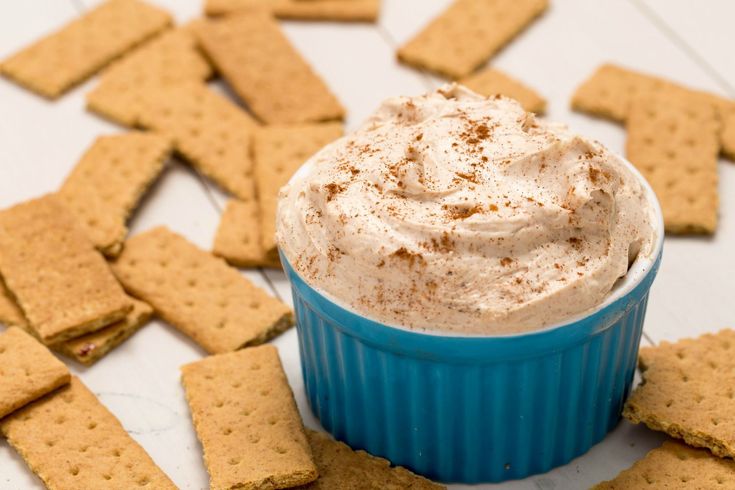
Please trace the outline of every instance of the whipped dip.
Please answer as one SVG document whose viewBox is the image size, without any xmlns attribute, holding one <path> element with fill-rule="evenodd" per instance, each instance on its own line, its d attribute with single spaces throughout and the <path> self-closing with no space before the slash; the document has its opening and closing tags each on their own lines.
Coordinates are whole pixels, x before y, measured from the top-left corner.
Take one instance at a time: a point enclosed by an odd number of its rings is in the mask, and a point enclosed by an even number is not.
<svg viewBox="0 0 735 490">
<path fill-rule="evenodd" d="M 566 126 L 539 121 L 510 98 L 496 97 L 484 98 L 459 85 L 448 85 L 431 94 L 415 97 L 398 97 L 387 100 L 359 130 L 325 147 L 308 161 L 305 170 L 280 191 L 277 225 L 278 244 L 294 269 L 310 285 L 362 315 L 382 323 L 420 330 L 493 335 L 537 330 L 600 305 L 639 254 L 650 254 L 654 239 L 653 208 L 640 181 L 621 160 L 599 144 L 569 132 Z"/>
</svg>

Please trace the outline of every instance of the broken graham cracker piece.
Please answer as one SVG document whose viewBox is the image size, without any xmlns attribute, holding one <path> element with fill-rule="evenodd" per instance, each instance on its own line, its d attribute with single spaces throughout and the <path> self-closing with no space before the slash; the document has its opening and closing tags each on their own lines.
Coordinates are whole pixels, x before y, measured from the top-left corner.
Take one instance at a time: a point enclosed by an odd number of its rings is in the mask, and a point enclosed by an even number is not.
<svg viewBox="0 0 735 490">
<path fill-rule="evenodd" d="M 541 114 L 545 112 L 546 104 L 546 100 L 534 90 L 523 84 L 517 80 L 494 68 L 487 68 L 460 80 L 459 83 L 479 94 L 488 97 L 498 95 L 502 95 L 517 100 L 526 111 Z"/>
<path fill-rule="evenodd" d="M 205 12 L 209 15 L 223 15 L 255 8 L 266 9 L 278 18 L 310 21 L 315 20 L 354 22 L 375 22 L 379 16 L 381 0 L 311 0 L 307 1 L 297 0 L 205 0 Z"/>
<path fill-rule="evenodd" d="M 326 490 L 348 488 L 354 488 L 380 490 L 400 490 L 404 489 L 425 490 L 438 490 L 447 488 L 442 485 L 434 483 L 401 467 L 391 467 L 390 462 L 382 458 L 374 457 L 362 450 L 354 451 L 344 443 L 334 440 L 327 434 L 307 429 L 307 435 L 319 476 L 318 480 L 299 488 L 303 490 Z"/>
<path fill-rule="evenodd" d="M 305 161 L 326 145 L 342 136 L 343 130 L 340 123 L 329 123 L 291 126 L 269 126 L 261 128 L 254 133 L 253 150 L 255 165 L 255 180 L 260 207 L 260 226 L 263 249 L 267 257 L 274 262 L 279 261 L 275 236 L 277 203 L 279 190 Z"/>
<path fill-rule="evenodd" d="M 444 12 L 434 19 L 420 32 L 398 50 L 398 59 L 407 64 L 455 79 L 469 75 L 509 42 L 546 9 L 549 0 L 455 0 Z"/>
<path fill-rule="evenodd" d="M 57 97 L 70 88 L 88 78 L 114 59 L 169 26 L 172 19 L 167 12 L 138 0 L 108 0 L 82 16 L 70 22 L 58 31 L 43 38 L 3 61 L 0 68 L 2 74 L 31 90 L 49 98 Z"/>
<path fill-rule="evenodd" d="M 317 478 L 317 470 L 314 464 L 298 410 L 276 348 L 270 344 L 209 357 L 182 367 L 182 379 L 196 432 L 204 451 L 204 458 L 210 477 L 211 489 L 255 488 L 288 488 L 311 482 Z"/>
<path fill-rule="evenodd" d="M 186 80 L 203 82 L 212 75 L 212 69 L 198 49 L 190 24 L 176 29 L 166 31 L 142 45 L 114 63 L 102 72 L 99 84 L 85 96 L 88 109 L 112 121 L 131 127 L 137 125 L 144 103 L 144 92 L 152 90 L 164 91 L 171 85 Z"/>
<path fill-rule="evenodd" d="M 628 113 L 626 153 L 628 158 L 651 184 L 662 206 L 666 231 L 673 234 L 714 233 L 717 227 L 719 202 L 717 161 L 719 148 L 718 138 L 719 124 L 714 110 L 709 104 L 692 104 L 687 97 L 681 100 L 667 96 L 648 98 L 634 103 Z"/>
<path fill-rule="evenodd" d="M 643 489 L 696 489 L 735 488 L 735 461 L 715 457 L 707 450 L 692 448 L 675 441 L 665 441 L 661 447 L 652 450 L 643 458 L 611 480 L 600 483 L 594 486 L 591 490 L 620 490 Z"/>
<path fill-rule="evenodd" d="M 121 255 L 113 265 L 113 270 L 127 289 L 151 305 L 159 316 L 189 336 L 211 354 L 227 352 L 264 342 L 293 325 L 293 316 L 290 308 L 255 286 L 237 270 L 229 266 L 222 260 L 198 248 L 182 237 L 163 227 L 159 227 L 129 239 Z"/>
<path fill-rule="evenodd" d="M 47 195 L 0 211 L 0 272 L 13 298 L 19 305 L 33 330 L 45 344 L 53 344 L 97 330 L 122 318 L 132 309 L 132 303 L 115 279 L 103 257 L 97 252 L 72 215 L 55 195 Z"/>
<path fill-rule="evenodd" d="M 224 259 L 232 265 L 239 267 L 258 267 L 281 268 L 280 260 L 267 257 L 262 245 L 260 223 L 260 207 L 258 201 L 254 198 L 247 200 L 233 199 L 229 200 L 223 213 L 216 233 L 213 248 L 213 254 Z"/>
<path fill-rule="evenodd" d="M 220 20 L 213 20 L 199 24 L 195 30 L 202 48 L 234 91 L 260 120 L 268 124 L 313 122 L 343 119 L 344 109 L 326 85 L 291 44 L 275 20 L 266 12 L 255 10 L 227 17 Z"/>
<path fill-rule="evenodd" d="M 643 382 L 633 393 L 624 407 L 623 416 L 634 423 L 644 423 L 651 429 L 665 432 L 676 438 L 683 439 L 691 446 L 708 448 L 716 455 L 722 457 L 735 457 L 735 359 L 735 331 L 726 329 L 714 334 L 706 334 L 695 339 L 686 339 L 675 343 L 663 342 L 657 347 L 641 348 L 639 360 Z"/>
<path fill-rule="evenodd" d="M 0 334 L 0 402 L 0 419 L 31 402 L 69 382 L 70 374 L 66 366 L 52 355 L 49 350 L 28 334 L 15 326 Z"/>
<path fill-rule="evenodd" d="M 161 172 L 170 151 L 170 142 L 166 137 L 150 133 L 132 132 L 123 134 L 98 137 L 65 180 L 58 194 L 61 199 L 77 218 L 80 225 L 97 248 L 107 256 L 116 256 L 120 251 L 127 232 L 126 222 L 145 192 Z"/>
<path fill-rule="evenodd" d="M 238 197 L 247 198 L 251 193 L 252 182 L 251 133 L 258 125 L 247 113 L 224 97 L 212 91 L 203 83 L 187 82 L 168 87 L 164 90 L 145 90 L 144 108 L 140 114 L 140 125 L 168 136 L 173 140 L 176 151 L 194 166 L 224 189 Z"/>
<path fill-rule="evenodd" d="M 97 331 L 50 346 L 52 349 L 85 365 L 92 365 L 133 335 L 149 321 L 153 313 L 152 307 L 143 301 L 133 299 L 133 309 L 121 320 Z"/>
<path fill-rule="evenodd" d="M 140 445 L 131 438 L 114 415 L 107 410 L 78 378 L 72 376 L 70 384 L 40 399 L 0 421 L 0 431 L 49 489 L 135 488 L 176 489 L 175 485 L 158 467 Z"/>
</svg>

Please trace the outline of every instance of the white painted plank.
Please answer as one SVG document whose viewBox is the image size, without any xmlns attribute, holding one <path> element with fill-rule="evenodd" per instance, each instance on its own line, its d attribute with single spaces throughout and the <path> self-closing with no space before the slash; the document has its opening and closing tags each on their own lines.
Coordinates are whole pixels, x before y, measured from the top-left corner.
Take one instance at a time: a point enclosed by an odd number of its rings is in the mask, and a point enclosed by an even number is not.
<svg viewBox="0 0 735 490">
<path fill-rule="evenodd" d="M 735 35 L 732 24 L 735 17 L 735 2 L 719 2 L 714 5 L 709 2 L 696 4 L 686 0 L 630 0 L 651 13 L 655 21 L 663 24 L 662 28 L 669 31 L 673 37 L 677 38 L 687 46 L 682 49 L 690 49 L 708 65 L 718 73 L 730 86 L 729 95 L 735 98 L 735 67 L 732 50 L 735 45 Z"/>
</svg>

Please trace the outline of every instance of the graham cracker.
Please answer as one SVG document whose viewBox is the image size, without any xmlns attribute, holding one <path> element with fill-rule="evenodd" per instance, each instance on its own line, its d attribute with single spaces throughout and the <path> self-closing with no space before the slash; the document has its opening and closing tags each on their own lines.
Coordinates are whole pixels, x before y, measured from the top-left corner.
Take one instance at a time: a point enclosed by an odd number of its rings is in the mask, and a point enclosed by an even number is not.
<svg viewBox="0 0 735 490">
<path fill-rule="evenodd" d="M 209 15 L 222 15 L 254 8 L 265 8 L 278 18 L 311 21 L 323 20 L 328 21 L 357 22 L 375 22 L 379 16 L 381 0 L 312 0 L 308 1 L 296 0 L 205 0 L 205 12 Z"/>
<path fill-rule="evenodd" d="M 121 320 L 97 331 L 51 346 L 52 349 L 87 366 L 94 364 L 113 349 L 121 344 L 148 323 L 153 313 L 152 307 L 143 301 L 133 299 L 133 309 Z"/>
<path fill-rule="evenodd" d="M 13 298 L 11 294 L 7 289 L 1 277 L 0 280 L 0 324 L 4 324 L 7 327 L 17 326 L 25 329 L 27 326 L 27 322 L 21 309 Z"/>
<path fill-rule="evenodd" d="M 177 151 L 189 162 L 224 189 L 238 197 L 245 198 L 251 193 L 252 179 L 252 165 L 250 144 L 251 134 L 257 124 L 247 113 L 224 97 L 212 91 L 203 83 L 187 82 L 168 87 L 164 90 L 146 90 L 143 96 L 144 106 L 140 114 L 140 124 L 144 127 L 155 130 L 171 138 Z"/>
<path fill-rule="evenodd" d="M 526 111 L 541 114 L 545 112 L 546 104 L 546 100 L 534 90 L 519 81 L 496 69 L 492 68 L 487 68 L 460 80 L 459 83 L 478 93 L 487 97 L 498 95 L 502 95 L 517 100 Z"/>
<path fill-rule="evenodd" d="M 84 15 L 70 22 L 58 31 L 39 40 L 15 54 L 0 64 L 0 72 L 21 85 L 41 95 L 51 98 L 57 97 L 70 88 L 91 76 L 117 57 L 164 29 L 171 23 L 171 16 L 165 11 L 138 0 L 108 0 Z"/>
<path fill-rule="evenodd" d="M 725 115 L 723 121 L 723 127 L 720 136 L 723 154 L 728 158 L 735 161 L 735 111 Z"/>
<path fill-rule="evenodd" d="M 644 489 L 726 489 L 735 488 L 735 464 L 732 460 L 713 457 L 709 451 L 700 449 L 695 449 L 674 441 L 665 441 L 661 447 L 652 450 L 642 459 L 638 461 L 630 468 L 622 472 L 612 480 L 599 483 L 591 490 L 621 490 Z"/>
<path fill-rule="evenodd" d="M 70 374 L 66 366 L 53 356 L 46 348 L 25 332 L 18 328 L 13 327 L 0 334 L 0 404 L 0 419 L 23 406 L 69 382 Z"/>
<path fill-rule="evenodd" d="M 669 96 L 647 98 L 634 103 L 628 112 L 626 153 L 629 159 L 651 184 L 662 206 L 666 231 L 675 234 L 713 234 L 717 227 L 719 202 L 717 164 L 719 148 L 718 138 L 719 124 L 714 110 L 709 104 L 694 104 L 686 97 L 680 100 Z"/>
<path fill-rule="evenodd" d="M 326 85 L 291 44 L 275 20 L 267 12 L 255 10 L 200 24 L 195 30 L 200 44 L 217 69 L 236 93 L 259 119 L 268 124 L 281 123 L 295 123 L 343 119 L 344 109 Z"/>
<path fill-rule="evenodd" d="M 108 265 L 80 228 L 72 215 L 54 195 L 47 195 L 0 211 L 0 270 L 8 290 L 21 308 L 31 327 L 45 344 L 57 343 L 101 328 L 124 317 L 132 308 L 132 304 L 110 271 Z"/>
<path fill-rule="evenodd" d="M 287 488 L 311 482 L 317 478 L 317 470 L 314 464 L 298 410 L 276 348 L 270 344 L 230 353 L 209 357 L 182 367 L 182 379 L 196 432 L 204 451 L 204 458 L 210 477 L 210 489 L 257 488 Z"/>
<path fill-rule="evenodd" d="M 63 202 L 76 216 L 80 225 L 97 248 L 107 256 L 113 257 L 119 254 L 127 232 L 126 221 L 146 191 L 162 170 L 171 149 L 170 141 L 162 136 L 150 133 L 132 132 L 127 134 L 100 136 L 85 153 L 64 182 L 58 194 Z"/>
<path fill-rule="evenodd" d="M 725 156 L 735 160 L 735 115 L 735 101 L 703 91 L 692 89 L 665 79 L 611 64 L 603 64 L 574 93 L 571 104 L 573 109 L 618 122 L 625 122 L 634 102 L 653 97 L 669 97 L 673 99 L 688 99 L 693 105 L 709 104 L 714 108 L 721 123 L 720 145 Z"/>
<path fill-rule="evenodd" d="M 191 30 L 191 25 L 166 31 L 152 39 L 109 66 L 101 75 L 101 79 L 97 86 L 85 96 L 88 109 L 108 119 L 123 125 L 132 127 L 137 124 L 144 104 L 144 95 L 146 91 L 155 90 L 165 91 L 171 85 L 186 80 L 203 82 L 212 75 L 212 69 L 197 47 L 197 42 Z"/>
<path fill-rule="evenodd" d="M 293 325 L 293 316 L 290 308 L 255 286 L 235 269 L 230 267 L 222 260 L 198 248 L 182 237 L 163 227 L 159 227 L 129 239 L 121 255 L 113 266 L 114 272 L 129 291 L 152 305 L 157 314 L 189 336 L 211 354 L 233 351 L 246 346 L 262 343 Z"/>
<path fill-rule="evenodd" d="M 49 489 L 138 488 L 173 489 L 177 488 L 153 461 L 143 448 L 131 438 L 120 423 L 97 399 L 78 378 L 72 376 L 70 384 L 40 399 L 0 421 L 0 431 Z"/>
<path fill-rule="evenodd" d="M 455 79 L 467 76 L 487 61 L 498 51 L 507 44 L 547 8 L 549 0 L 455 0 L 444 12 L 434 19 L 421 31 L 398 50 L 398 59 L 405 63 Z"/>
<path fill-rule="evenodd" d="M 735 359 L 735 331 L 726 329 L 714 334 L 707 334 L 695 339 L 687 339 L 674 343 L 663 342 L 657 347 L 641 348 L 639 361 L 643 382 L 630 397 L 622 414 L 633 423 L 644 423 L 651 429 L 663 431 L 676 438 L 683 439 L 691 446 L 708 448 L 716 455 L 723 457 L 735 457 Z"/>
<path fill-rule="evenodd" d="M 354 489 L 393 490 L 411 489 L 416 490 L 437 490 L 447 488 L 442 485 L 434 483 L 401 467 L 392 467 L 390 462 L 382 458 L 374 457 L 362 450 L 354 451 L 344 443 L 334 440 L 327 434 L 307 429 L 307 436 L 320 477 L 316 481 L 299 488 L 306 490 Z"/>
<path fill-rule="evenodd" d="M 259 202 L 254 198 L 248 200 L 232 199 L 228 202 L 221 218 L 216 234 L 213 247 L 214 255 L 221 257 L 232 265 L 239 267 L 259 267 L 280 268 L 280 260 L 274 260 L 266 256 L 261 239 Z"/>
<path fill-rule="evenodd" d="M 254 135 L 253 148 L 255 164 L 255 179 L 260 205 L 260 218 L 262 246 L 267 257 L 273 261 L 279 261 L 275 237 L 277 201 L 280 188 L 285 185 L 296 170 L 310 157 L 327 144 L 342 136 L 343 130 L 340 123 L 288 126 L 270 126 L 259 129 Z"/>
</svg>

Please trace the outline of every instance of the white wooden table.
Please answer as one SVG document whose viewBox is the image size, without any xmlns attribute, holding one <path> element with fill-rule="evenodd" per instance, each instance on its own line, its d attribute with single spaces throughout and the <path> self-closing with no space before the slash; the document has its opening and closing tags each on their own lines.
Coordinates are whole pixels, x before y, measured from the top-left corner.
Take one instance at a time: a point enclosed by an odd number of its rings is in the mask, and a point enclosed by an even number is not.
<svg viewBox="0 0 735 490">
<path fill-rule="evenodd" d="M 615 152 L 624 152 L 624 131 L 618 126 L 569 111 L 569 99 L 576 86 L 602 62 L 613 61 L 732 97 L 735 74 L 731 48 L 735 42 L 730 23 L 735 16 L 735 2 L 712 0 L 695 6 L 687 0 L 554 0 L 548 13 L 495 58 L 491 63 L 538 89 L 549 101 L 548 117 L 569 124 L 579 132 L 602 141 Z M 70 362 L 71 369 L 84 380 L 178 486 L 185 489 L 207 489 L 207 476 L 179 381 L 179 366 L 205 355 L 197 345 L 161 321 L 155 321 L 93 367 L 85 368 Z M 348 109 L 347 130 L 353 129 L 387 96 L 422 93 L 442 82 L 395 63 L 394 49 L 444 7 L 450 0 L 386 0 L 378 25 L 284 22 L 288 36 L 330 85 Z M 55 189 L 97 135 L 121 130 L 84 111 L 84 95 L 96 81 L 85 83 L 53 104 L 0 79 L 0 209 Z M 735 288 L 735 191 L 735 164 L 722 161 L 721 168 L 721 226 L 715 238 L 666 238 L 663 265 L 652 291 L 643 343 L 649 344 L 696 335 L 728 326 L 733 318 L 732 293 Z M 144 202 L 132 223 L 133 234 L 163 223 L 203 247 L 210 248 L 226 195 L 182 163 L 174 161 Z M 604 441 L 564 467 L 525 480 L 476 488 L 539 489 L 582 489 L 618 473 L 661 442 L 662 436 L 623 421 Z M 93 5 L 97 0 L 28 0 L 0 2 L 0 59 Z M 296 332 L 294 328 L 273 342 L 278 346 L 306 425 L 319 427 L 307 405 L 299 365 Z M 0 441 L 0 490 L 44 488 L 5 441 Z M 282 273 L 249 271 L 244 274 L 290 303 L 289 288 Z M 183 21 L 200 14 L 200 0 L 155 0 Z"/>
</svg>

